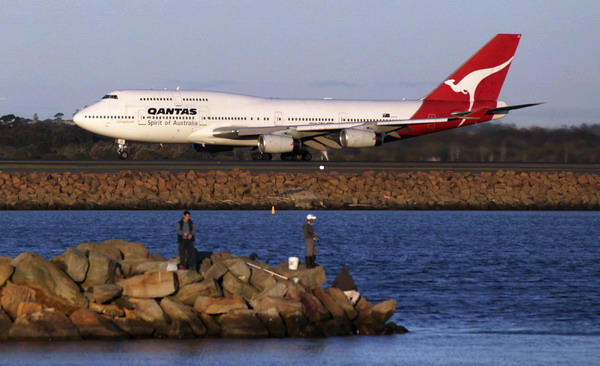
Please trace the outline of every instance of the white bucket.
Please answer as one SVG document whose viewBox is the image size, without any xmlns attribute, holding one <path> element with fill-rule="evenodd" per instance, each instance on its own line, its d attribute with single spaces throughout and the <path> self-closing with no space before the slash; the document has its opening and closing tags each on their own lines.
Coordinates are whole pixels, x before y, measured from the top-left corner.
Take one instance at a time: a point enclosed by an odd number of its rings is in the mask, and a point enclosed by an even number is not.
<svg viewBox="0 0 600 366">
<path fill-rule="evenodd" d="M 288 266 L 290 270 L 297 270 L 298 268 L 299 262 L 299 258 L 297 257 L 289 257 L 288 260 Z"/>
</svg>

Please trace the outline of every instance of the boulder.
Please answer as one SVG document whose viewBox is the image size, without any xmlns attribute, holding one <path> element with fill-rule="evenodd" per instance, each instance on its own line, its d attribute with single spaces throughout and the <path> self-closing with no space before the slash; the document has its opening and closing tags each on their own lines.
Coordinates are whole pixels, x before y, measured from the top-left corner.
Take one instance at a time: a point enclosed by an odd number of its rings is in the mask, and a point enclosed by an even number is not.
<svg viewBox="0 0 600 366">
<path fill-rule="evenodd" d="M 204 272 L 202 274 L 205 279 L 213 279 L 217 280 L 224 276 L 228 271 L 228 270 L 227 266 L 220 261 L 217 261 Z"/>
<path fill-rule="evenodd" d="M 102 304 L 107 303 L 121 295 L 124 289 L 120 286 L 112 284 L 106 284 L 104 285 L 99 285 L 88 288 L 87 292 L 90 294 L 90 299 L 96 303 Z"/>
<path fill-rule="evenodd" d="M 92 302 L 88 304 L 89 310 L 96 312 L 96 313 L 105 315 L 111 318 L 117 317 L 121 317 L 125 315 L 125 311 L 117 305 L 113 304 L 100 304 Z"/>
<path fill-rule="evenodd" d="M 170 326 L 167 331 L 166 336 L 170 339 L 191 339 L 195 338 L 195 334 L 193 330 L 191 325 L 187 322 L 179 320 L 175 320 Z"/>
<path fill-rule="evenodd" d="M 323 335 L 328 337 L 333 336 L 345 336 L 353 334 L 352 329 L 352 325 L 348 319 L 344 317 L 345 318 L 337 318 L 325 320 L 317 324 L 320 331 Z"/>
<path fill-rule="evenodd" d="M 313 291 L 314 294 L 320 301 L 334 318 L 347 319 L 346 313 L 342 307 L 334 301 L 332 297 L 327 294 L 322 288 L 318 288 Z"/>
<path fill-rule="evenodd" d="M 87 299 L 82 294 L 78 285 L 53 263 L 31 256 L 20 261 L 16 267 L 12 279 L 15 284 L 24 285 L 29 287 L 36 291 L 36 296 L 37 302 L 45 305 L 52 306 L 69 313 L 76 309 L 87 305 Z"/>
<path fill-rule="evenodd" d="M 127 241 L 116 239 L 110 239 L 104 241 L 99 244 L 101 246 L 113 247 L 118 249 L 122 255 L 125 260 L 132 259 L 144 259 L 149 257 L 149 252 L 145 245 L 141 243 Z"/>
<path fill-rule="evenodd" d="M 207 330 L 206 336 L 209 337 L 216 337 L 220 335 L 221 331 L 221 327 L 219 323 L 214 319 L 214 317 L 208 314 L 204 313 L 200 313 L 199 316 L 204 325 L 206 326 Z"/>
<path fill-rule="evenodd" d="M 43 260 L 43 257 L 38 254 L 30 252 L 23 252 L 9 262 L 14 267 L 15 267 L 24 260 L 27 259 L 36 258 L 42 260 Z"/>
<path fill-rule="evenodd" d="M 18 316 L 18 307 L 20 303 L 29 302 L 35 302 L 36 294 L 34 290 L 26 286 L 22 286 L 16 285 L 9 281 L 6 286 L 2 290 L 2 296 L 0 300 L 0 305 L 1 303 L 3 309 L 9 314 L 12 319 L 16 319 Z"/>
<path fill-rule="evenodd" d="M 23 302 L 18 305 L 17 310 L 17 317 L 37 312 L 40 312 L 44 310 L 44 307 L 40 304 L 33 302 Z"/>
<path fill-rule="evenodd" d="M 288 336 L 293 337 L 313 337 L 318 336 L 319 332 L 316 326 L 310 324 L 308 319 L 302 312 L 297 311 L 293 312 L 280 313 L 282 317 L 286 327 Z"/>
<path fill-rule="evenodd" d="M 4 286 L 4 285 L 11 277 L 14 272 L 14 267 L 10 264 L 11 260 L 10 258 L 6 259 L 0 259 L 0 287 Z"/>
<path fill-rule="evenodd" d="M 358 313 L 343 292 L 343 291 L 337 288 L 329 288 L 324 292 L 328 295 L 344 310 L 348 319 L 353 320 L 358 314 Z"/>
<path fill-rule="evenodd" d="M 360 312 L 354 322 L 359 334 L 376 335 L 385 334 L 385 322 L 396 312 L 397 302 L 395 299 L 390 299 L 382 302 L 365 310 Z"/>
<path fill-rule="evenodd" d="M 136 305 L 134 313 L 137 318 L 142 320 L 150 324 L 156 328 L 162 327 L 166 325 L 167 323 L 164 313 L 162 309 L 154 299 L 141 299 Z"/>
<path fill-rule="evenodd" d="M 275 282 L 273 285 L 266 289 L 265 289 L 261 292 L 255 296 L 254 300 L 259 300 L 265 297 L 284 297 L 288 291 L 288 287 L 285 283 Z"/>
<path fill-rule="evenodd" d="M 304 306 L 301 302 L 292 299 L 281 297 L 265 297 L 261 299 L 254 301 L 250 301 L 251 306 L 258 312 L 266 311 L 272 308 L 276 309 L 278 313 L 282 314 L 287 313 L 299 312 L 304 314 L 306 310 Z"/>
<path fill-rule="evenodd" d="M 167 267 L 169 263 L 168 261 L 144 261 L 139 263 L 134 266 L 132 270 L 134 274 L 140 274 L 152 272 L 163 272 L 167 271 Z"/>
<path fill-rule="evenodd" d="M 226 313 L 230 311 L 237 310 L 241 310 L 248 309 L 247 304 L 241 296 L 235 296 L 228 298 L 224 298 L 222 297 L 218 298 L 202 296 L 198 296 L 194 304 L 194 311 L 201 313 L 205 313 L 213 315 L 218 314 Z"/>
<path fill-rule="evenodd" d="M 89 257 L 91 253 L 95 253 L 102 254 L 111 259 L 117 262 L 123 259 L 122 255 L 120 250 L 114 246 L 110 245 L 106 245 L 101 243 L 97 243 L 85 242 L 87 243 L 82 243 L 76 248 L 85 253 L 86 253 Z"/>
<path fill-rule="evenodd" d="M 9 316 L 0 308 L 0 340 L 4 340 L 8 339 L 9 334 L 9 330 L 12 326 L 12 322 Z"/>
<path fill-rule="evenodd" d="M 219 297 L 223 296 L 222 290 L 217 286 L 215 281 L 211 279 L 206 279 L 201 282 L 191 284 L 180 288 L 174 296 L 174 298 L 184 304 L 189 306 L 193 306 L 198 296 L 204 296 Z"/>
<path fill-rule="evenodd" d="M 107 319 L 87 309 L 82 308 L 74 312 L 70 315 L 70 320 L 77 328 L 81 336 L 85 339 L 124 339 L 129 338 L 127 333 L 120 329 Z"/>
<path fill-rule="evenodd" d="M 83 286 L 85 288 L 98 285 L 114 283 L 115 273 L 117 262 L 109 257 L 99 252 L 93 251 L 89 255 L 89 267 L 86 279 Z"/>
<path fill-rule="evenodd" d="M 227 267 L 229 271 L 239 279 L 244 282 L 248 282 L 250 278 L 251 273 L 250 269 L 243 259 L 239 258 L 232 258 L 223 261 L 223 264 Z"/>
<path fill-rule="evenodd" d="M 179 286 L 180 288 L 186 286 L 186 285 L 199 282 L 203 280 L 203 278 L 201 274 L 193 270 L 180 270 L 176 271 L 178 279 Z"/>
<path fill-rule="evenodd" d="M 152 336 L 154 332 L 154 327 L 150 324 L 140 319 L 126 318 L 120 318 L 118 317 L 113 319 L 113 323 L 123 331 L 127 333 L 130 337 L 135 338 L 148 338 Z"/>
<path fill-rule="evenodd" d="M 167 260 L 166 259 L 163 255 L 156 253 L 153 253 L 149 254 L 149 259 L 151 259 L 153 261 L 163 262 Z"/>
<path fill-rule="evenodd" d="M 271 287 L 277 283 L 276 279 L 271 275 L 264 271 L 256 268 L 251 268 L 250 284 L 252 285 L 260 291 L 264 291 L 266 289 Z"/>
<path fill-rule="evenodd" d="M 269 332 L 265 325 L 258 318 L 255 311 L 251 310 L 238 310 L 222 315 L 219 319 L 221 327 L 221 335 L 224 337 L 247 338 L 251 338 L 268 337 Z"/>
<path fill-rule="evenodd" d="M 408 329 L 403 326 L 399 325 L 398 325 L 394 322 L 389 322 L 385 324 L 384 330 L 384 334 L 388 335 L 393 334 L 405 334 L 409 332 Z"/>
<path fill-rule="evenodd" d="M 285 324 L 283 320 L 280 316 L 276 309 L 270 308 L 265 311 L 257 312 L 257 316 L 261 321 L 267 328 L 271 337 L 278 337 L 278 338 L 286 336 L 286 329 Z"/>
<path fill-rule="evenodd" d="M 160 306 L 163 310 L 168 316 L 172 322 L 178 321 L 189 324 L 194 334 L 199 337 L 206 335 L 207 329 L 197 316 L 192 311 L 189 307 L 171 298 L 167 297 L 162 299 Z"/>
<path fill-rule="evenodd" d="M 47 309 L 43 311 L 25 315 L 16 319 L 9 332 L 9 339 L 24 340 L 72 340 L 81 338 L 77 329 L 63 312 L 53 309 Z"/>
<path fill-rule="evenodd" d="M 277 267 L 274 271 L 286 277 L 291 278 L 297 277 L 301 284 L 309 289 L 315 289 L 320 287 L 324 284 L 326 280 L 326 276 L 323 267 L 319 266 L 310 269 L 300 268 L 297 270 L 289 270 L 288 263 L 283 263 Z"/>
<path fill-rule="evenodd" d="M 159 298 L 168 296 L 172 294 L 177 290 L 174 272 L 154 272 L 150 273 L 147 273 L 126 279 L 117 282 L 117 285 L 123 287 L 123 294 L 128 296 L 142 298 Z"/>
<path fill-rule="evenodd" d="M 148 272 L 166 271 L 166 263 L 164 266 L 154 265 L 146 265 L 146 263 L 161 263 L 148 258 L 141 258 L 136 259 L 124 259 L 118 262 L 125 277 L 129 277 Z M 153 270 L 147 271 L 146 269 L 151 266 Z"/>
<path fill-rule="evenodd" d="M 241 280 L 231 273 L 226 273 L 223 277 L 223 289 L 227 291 L 232 294 L 238 295 L 242 297 L 247 300 L 251 300 L 259 293 L 258 290 L 248 283 Z"/>
<path fill-rule="evenodd" d="M 331 315 L 319 300 L 313 295 L 307 292 L 301 292 L 300 295 L 300 301 L 305 307 L 307 316 L 311 322 L 315 323 L 331 318 Z"/>
<path fill-rule="evenodd" d="M 87 272 L 89 267 L 89 263 L 88 258 L 83 252 L 74 248 L 68 248 L 63 254 L 50 260 L 54 263 L 76 282 L 83 282 L 86 278 Z"/>
</svg>

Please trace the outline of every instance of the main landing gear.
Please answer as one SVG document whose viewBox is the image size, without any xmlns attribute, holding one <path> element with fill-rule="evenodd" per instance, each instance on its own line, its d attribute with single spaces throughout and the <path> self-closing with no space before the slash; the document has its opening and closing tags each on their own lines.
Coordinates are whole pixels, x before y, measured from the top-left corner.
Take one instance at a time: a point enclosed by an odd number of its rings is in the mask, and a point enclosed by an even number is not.
<svg viewBox="0 0 600 366">
<path fill-rule="evenodd" d="M 280 158 L 284 161 L 308 161 L 312 160 L 312 155 L 309 151 L 305 150 L 299 150 L 298 152 L 282 153 Z"/>
<path fill-rule="evenodd" d="M 127 159 L 129 155 L 128 150 L 128 146 L 126 145 L 126 141 L 123 139 L 117 139 L 116 141 L 118 144 L 117 153 L 119 158 L 125 160 L 123 159 Z"/>
<path fill-rule="evenodd" d="M 251 155 L 252 160 L 272 160 L 273 156 L 271 153 L 267 153 L 253 152 Z"/>
</svg>

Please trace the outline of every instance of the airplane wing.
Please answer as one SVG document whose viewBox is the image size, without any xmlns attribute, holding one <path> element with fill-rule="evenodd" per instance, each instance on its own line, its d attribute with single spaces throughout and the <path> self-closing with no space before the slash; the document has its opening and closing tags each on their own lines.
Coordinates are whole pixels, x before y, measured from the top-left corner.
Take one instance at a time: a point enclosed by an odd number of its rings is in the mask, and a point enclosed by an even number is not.
<svg viewBox="0 0 600 366">
<path fill-rule="evenodd" d="M 288 134 L 295 138 L 304 138 L 332 134 L 348 128 L 365 128 L 372 129 L 376 132 L 386 132 L 401 129 L 411 125 L 449 122 L 458 118 L 453 116 L 444 118 L 391 120 L 380 121 L 362 122 L 326 123 L 285 126 L 259 127 L 247 127 L 235 126 L 221 127 L 213 130 L 213 136 L 233 139 L 240 138 L 239 139 L 256 137 L 263 134 L 276 133 L 283 133 Z"/>
</svg>

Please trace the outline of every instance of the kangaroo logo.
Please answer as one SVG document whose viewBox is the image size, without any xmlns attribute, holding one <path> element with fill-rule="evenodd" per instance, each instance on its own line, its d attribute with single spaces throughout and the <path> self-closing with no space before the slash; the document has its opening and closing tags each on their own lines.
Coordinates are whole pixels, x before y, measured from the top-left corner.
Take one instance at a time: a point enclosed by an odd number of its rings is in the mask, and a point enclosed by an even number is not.
<svg viewBox="0 0 600 366">
<path fill-rule="evenodd" d="M 504 63 L 498 66 L 474 71 L 465 76 L 459 83 L 455 83 L 455 79 L 447 79 L 444 83 L 452 88 L 455 93 L 469 94 L 470 102 L 468 111 L 471 111 L 474 103 L 475 93 L 477 88 L 483 79 L 502 70 L 510 64 L 514 57 L 512 57 Z M 463 119 L 459 126 L 465 121 Z"/>
</svg>

